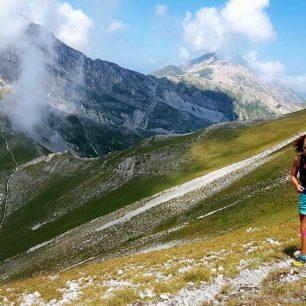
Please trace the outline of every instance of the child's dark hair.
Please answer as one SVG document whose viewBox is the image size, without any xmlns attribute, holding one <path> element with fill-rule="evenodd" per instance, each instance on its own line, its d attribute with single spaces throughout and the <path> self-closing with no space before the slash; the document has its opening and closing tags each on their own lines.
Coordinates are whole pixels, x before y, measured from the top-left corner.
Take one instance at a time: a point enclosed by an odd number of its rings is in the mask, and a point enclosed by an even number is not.
<svg viewBox="0 0 306 306">
<path fill-rule="evenodd" d="M 293 146 L 296 152 L 298 153 L 302 153 L 304 152 L 303 148 L 304 144 L 304 139 L 306 138 L 306 134 L 300 136 L 293 142 Z"/>
</svg>

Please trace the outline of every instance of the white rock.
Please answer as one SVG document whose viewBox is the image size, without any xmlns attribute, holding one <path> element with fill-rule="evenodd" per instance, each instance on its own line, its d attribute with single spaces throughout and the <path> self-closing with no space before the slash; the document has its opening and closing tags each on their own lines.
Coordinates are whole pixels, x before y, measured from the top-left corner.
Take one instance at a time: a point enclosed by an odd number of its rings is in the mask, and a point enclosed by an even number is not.
<svg viewBox="0 0 306 306">
<path fill-rule="evenodd" d="M 118 272 L 119 275 L 121 275 L 125 272 L 121 269 L 119 269 Z"/>
<path fill-rule="evenodd" d="M 191 265 L 187 266 L 181 268 L 176 271 L 179 273 L 184 273 L 189 271 L 193 269 L 193 266 L 189 266 Z"/>
<path fill-rule="evenodd" d="M 139 291 L 138 294 L 140 298 L 140 299 L 144 299 L 146 295 L 141 291 Z"/>
<path fill-rule="evenodd" d="M 168 300 L 169 298 L 169 296 L 165 294 L 160 294 L 160 298 L 163 300 Z"/>
<path fill-rule="evenodd" d="M 274 240 L 271 238 L 266 238 L 266 242 L 272 244 L 278 245 L 281 243 L 279 242 L 280 241 Z"/>
<path fill-rule="evenodd" d="M 150 298 L 154 297 L 155 295 L 151 289 L 146 289 L 145 292 L 146 296 Z"/>
</svg>

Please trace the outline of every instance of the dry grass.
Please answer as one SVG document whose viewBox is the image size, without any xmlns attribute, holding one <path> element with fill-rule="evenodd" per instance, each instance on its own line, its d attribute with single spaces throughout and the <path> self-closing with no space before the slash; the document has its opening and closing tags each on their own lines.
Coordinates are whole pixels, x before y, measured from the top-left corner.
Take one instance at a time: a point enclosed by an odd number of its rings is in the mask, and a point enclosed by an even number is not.
<svg viewBox="0 0 306 306">
<path fill-rule="evenodd" d="M 158 298 L 162 294 L 173 294 L 177 293 L 180 289 L 184 287 L 187 284 L 180 278 L 167 282 L 168 281 L 162 282 L 156 282 L 153 284 L 151 284 L 154 292 Z"/>
<path fill-rule="evenodd" d="M 185 283 L 192 282 L 198 284 L 201 282 L 208 282 L 211 278 L 211 272 L 209 268 L 205 267 L 198 267 L 188 271 L 183 277 L 183 281 L 184 279 Z"/>
<path fill-rule="evenodd" d="M 241 259 L 245 260 L 246 264 L 243 268 L 256 269 L 259 265 L 287 257 L 286 250 L 294 250 L 299 243 L 298 230 L 298 222 L 294 221 L 279 225 L 265 226 L 254 232 L 247 232 L 245 228 L 205 241 L 180 246 L 165 250 L 157 251 L 146 254 L 140 254 L 76 267 L 53 276 L 39 276 L 13 282 L 0 286 L 0 299 L 6 297 L 11 302 L 15 302 L 24 292 L 31 293 L 38 291 L 46 302 L 54 299 L 61 300 L 62 294 L 58 289 L 67 287 L 66 281 L 83 279 L 81 290 L 80 300 L 74 302 L 76 306 L 82 301 L 89 305 L 125 305 L 139 300 L 139 290 L 149 287 L 155 295 L 146 300 L 158 300 L 162 293 L 174 294 L 191 283 L 198 285 L 204 282 L 208 282 L 216 276 L 221 273 L 226 277 L 233 277 L 240 273 Z M 264 297 L 269 296 L 268 302 L 280 299 L 290 291 L 290 296 L 303 296 L 304 284 L 277 284 L 275 276 L 270 275 L 269 279 L 265 280 L 266 289 L 261 292 L 261 296 L 250 300 L 256 304 L 258 300 L 264 300 Z M 112 280 L 132 283 L 132 287 L 116 287 L 108 300 L 102 298 L 109 287 L 108 281 Z M 282 244 L 272 244 L 267 242 L 267 238 L 278 240 Z M 224 286 L 220 293 L 224 295 L 230 291 L 230 287 Z M 192 269 L 178 272 L 178 269 L 192 265 Z M 228 300 L 228 305 L 234 305 L 236 299 Z M 247 253 L 249 247 L 257 247 L 253 252 Z M 8 292 L 7 288 L 14 288 Z"/>
<path fill-rule="evenodd" d="M 132 302 L 134 302 L 138 300 L 139 298 L 139 296 L 133 288 L 126 288 L 122 289 L 119 289 L 113 292 L 113 296 L 104 302 L 109 306 L 117 306 L 126 305 Z"/>
<path fill-rule="evenodd" d="M 12 88 L 10 87 L 2 87 L 4 88 L 0 88 L 0 99 L 1 101 L 4 97 L 5 99 L 5 96 L 12 92 Z"/>
</svg>

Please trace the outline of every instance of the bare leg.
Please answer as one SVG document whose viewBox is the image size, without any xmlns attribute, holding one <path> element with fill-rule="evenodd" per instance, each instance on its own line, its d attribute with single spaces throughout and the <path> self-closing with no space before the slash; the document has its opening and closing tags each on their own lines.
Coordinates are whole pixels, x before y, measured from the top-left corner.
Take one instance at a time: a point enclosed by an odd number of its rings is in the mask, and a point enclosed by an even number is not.
<svg viewBox="0 0 306 306">
<path fill-rule="evenodd" d="M 304 215 L 300 214 L 301 231 L 301 251 L 302 255 L 306 255 L 306 215 Z"/>
</svg>

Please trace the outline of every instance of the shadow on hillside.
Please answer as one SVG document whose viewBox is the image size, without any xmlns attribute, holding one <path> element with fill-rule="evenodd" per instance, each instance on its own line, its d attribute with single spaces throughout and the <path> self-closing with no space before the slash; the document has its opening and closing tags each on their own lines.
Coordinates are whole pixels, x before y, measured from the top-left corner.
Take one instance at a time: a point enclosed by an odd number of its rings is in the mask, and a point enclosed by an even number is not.
<svg viewBox="0 0 306 306">
<path fill-rule="evenodd" d="M 283 252 L 287 255 L 293 258 L 294 256 L 294 252 L 295 252 L 300 249 L 299 248 L 297 245 L 289 245 L 291 246 L 286 246 L 288 247 L 284 248 Z"/>
</svg>

